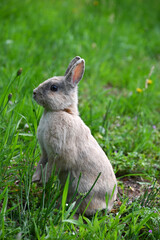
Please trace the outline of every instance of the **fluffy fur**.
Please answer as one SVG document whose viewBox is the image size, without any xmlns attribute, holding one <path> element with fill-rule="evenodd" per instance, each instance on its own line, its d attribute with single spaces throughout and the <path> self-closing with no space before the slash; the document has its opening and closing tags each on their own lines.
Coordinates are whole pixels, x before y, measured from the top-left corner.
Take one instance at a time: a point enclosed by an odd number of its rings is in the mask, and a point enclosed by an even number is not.
<svg viewBox="0 0 160 240">
<path fill-rule="evenodd" d="M 81 174 L 80 183 L 78 189 L 78 193 L 85 193 L 89 191 L 100 172 L 101 174 L 93 189 L 88 196 L 82 203 L 77 213 L 83 213 L 91 197 L 94 196 L 86 212 L 86 216 L 92 214 L 97 210 L 106 208 L 106 204 L 105 197 L 106 193 L 109 195 L 108 210 L 112 208 L 113 203 L 116 198 L 117 192 L 117 185 L 116 178 L 111 165 L 106 155 L 97 142 L 91 134 L 90 130 L 81 119 L 78 114 L 78 110 L 77 105 L 78 101 L 77 92 L 77 85 L 83 75 L 85 64 L 84 60 L 79 57 L 75 57 L 69 65 L 64 76 L 51 78 L 39 85 L 33 92 L 33 96 L 37 103 L 44 107 L 44 112 L 39 124 L 37 136 L 41 147 L 42 153 L 40 161 L 34 174 L 32 180 L 41 182 L 41 164 L 43 169 L 47 171 L 47 182 L 51 174 L 54 164 L 56 165 L 56 169 L 61 171 L 60 172 L 59 176 L 62 188 L 64 185 L 69 172 L 71 177 L 68 196 L 68 200 L 70 200 L 75 192 L 80 174 Z M 115 186 L 114 195 L 110 197 Z"/>
</svg>

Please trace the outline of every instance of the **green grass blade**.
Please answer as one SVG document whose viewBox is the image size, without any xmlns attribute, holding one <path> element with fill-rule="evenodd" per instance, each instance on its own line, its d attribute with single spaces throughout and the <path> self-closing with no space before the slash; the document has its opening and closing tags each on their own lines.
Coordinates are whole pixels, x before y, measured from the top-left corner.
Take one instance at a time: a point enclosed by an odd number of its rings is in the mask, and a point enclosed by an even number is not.
<svg viewBox="0 0 160 240">
<path fill-rule="evenodd" d="M 65 216 L 66 204 L 67 198 L 69 185 L 70 175 L 71 174 L 69 174 L 66 181 L 63 192 L 62 199 L 62 222 L 65 218 Z"/>
</svg>

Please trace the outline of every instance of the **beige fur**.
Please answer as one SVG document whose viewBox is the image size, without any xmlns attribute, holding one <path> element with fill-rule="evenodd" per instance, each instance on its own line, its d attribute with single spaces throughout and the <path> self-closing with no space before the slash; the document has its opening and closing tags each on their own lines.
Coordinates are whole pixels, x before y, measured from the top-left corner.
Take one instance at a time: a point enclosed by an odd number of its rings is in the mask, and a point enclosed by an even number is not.
<svg viewBox="0 0 160 240">
<path fill-rule="evenodd" d="M 77 106 L 78 101 L 77 92 L 77 85 L 83 75 L 85 63 L 84 60 L 79 57 L 75 57 L 69 65 L 64 76 L 62 77 L 54 77 L 45 81 L 36 88 L 33 92 L 34 98 L 38 103 L 44 107 L 44 112 L 39 124 L 37 136 L 41 147 L 42 153 L 41 159 L 33 176 L 32 181 L 41 181 L 41 164 L 45 172 L 47 170 L 46 179 L 47 182 L 51 174 L 54 164 L 56 165 L 56 169 L 61 171 L 60 172 L 59 176 L 62 188 L 64 185 L 69 172 L 71 177 L 68 196 L 68 200 L 70 200 L 76 189 L 80 173 L 81 173 L 80 183 L 78 189 L 78 193 L 85 193 L 89 191 L 100 172 L 101 174 L 93 189 L 86 199 L 84 200 L 79 208 L 78 213 L 82 213 L 93 195 L 93 198 L 86 212 L 86 215 L 94 214 L 96 210 L 106 208 L 105 194 L 111 195 L 115 185 L 115 190 L 112 198 L 109 199 L 108 210 L 112 208 L 113 203 L 116 198 L 117 192 L 117 185 L 116 178 L 111 165 L 106 155 L 92 135 L 89 128 L 84 123 L 79 116 Z"/>
</svg>

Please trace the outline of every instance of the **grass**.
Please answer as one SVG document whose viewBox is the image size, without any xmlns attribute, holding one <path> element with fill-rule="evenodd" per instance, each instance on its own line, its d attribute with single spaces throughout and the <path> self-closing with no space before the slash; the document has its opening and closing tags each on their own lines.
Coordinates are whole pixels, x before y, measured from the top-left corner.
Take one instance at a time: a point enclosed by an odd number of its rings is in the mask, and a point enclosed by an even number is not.
<svg viewBox="0 0 160 240">
<path fill-rule="evenodd" d="M 159 43 L 160 35 L 159 19 L 160 7 L 158 0 L 146 1 L 141 0 L 129 1 L 122 0 L 94 1 L 89 0 L 75 1 L 10 0 L 6 1 L 2 0 L 0 4 L 0 26 L 1 30 L 0 47 L 0 143 L 0 239 L 159 239 L 160 233 L 160 206 L 158 201 L 160 196 L 159 188 L 160 160 L 159 144 L 160 140 L 159 126 L 160 100 L 160 87 L 159 83 L 160 75 L 160 47 Z M 42 113 L 43 109 L 32 100 L 32 91 L 39 83 L 54 75 L 62 75 L 71 59 L 78 54 L 86 60 L 86 72 L 79 86 L 79 109 L 81 117 L 90 128 L 93 134 L 108 156 L 111 161 L 119 181 L 119 186 L 123 191 L 124 187 L 122 180 L 123 175 L 134 176 L 142 176 L 145 185 L 146 179 L 150 179 L 151 191 L 147 191 L 140 196 L 131 201 L 124 192 L 119 197 L 120 205 L 115 207 L 115 211 L 105 216 L 101 211 L 90 219 L 81 215 L 77 221 L 71 217 L 74 209 L 74 202 L 66 207 L 67 181 L 65 191 L 61 192 L 57 177 L 53 175 L 50 182 L 42 187 L 32 184 L 31 180 L 35 164 L 39 161 L 40 149 L 36 138 L 37 126 Z M 146 79 L 151 79 L 152 83 L 145 88 Z M 23 70 L 20 76 L 17 72 L 21 67 Z M 136 92 L 137 88 L 142 88 L 143 92 Z M 150 71 L 154 65 L 154 72 Z M 61 201 L 59 195 L 63 196 Z"/>
</svg>

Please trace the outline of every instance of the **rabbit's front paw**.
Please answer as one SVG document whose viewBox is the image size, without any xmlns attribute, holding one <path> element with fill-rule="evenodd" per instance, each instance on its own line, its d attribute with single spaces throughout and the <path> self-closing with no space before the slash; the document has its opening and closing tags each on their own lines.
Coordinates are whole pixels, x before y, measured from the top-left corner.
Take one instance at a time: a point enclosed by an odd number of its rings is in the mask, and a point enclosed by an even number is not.
<svg viewBox="0 0 160 240">
<path fill-rule="evenodd" d="M 41 169 L 40 165 L 38 165 L 36 171 L 33 175 L 32 180 L 32 182 L 39 182 L 41 178 Z"/>
<path fill-rule="evenodd" d="M 32 178 L 32 182 L 39 182 L 41 178 L 41 174 L 35 172 Z"/>
</svg>

